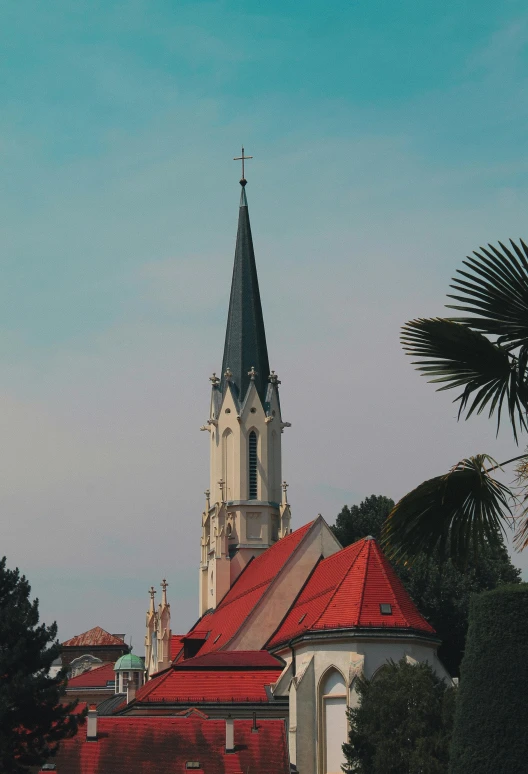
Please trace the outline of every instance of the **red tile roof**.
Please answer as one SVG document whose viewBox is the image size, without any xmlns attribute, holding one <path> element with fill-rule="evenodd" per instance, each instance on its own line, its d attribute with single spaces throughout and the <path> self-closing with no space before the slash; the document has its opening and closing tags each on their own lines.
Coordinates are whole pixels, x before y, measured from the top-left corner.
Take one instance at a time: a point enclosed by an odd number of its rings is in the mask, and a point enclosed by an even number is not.
<svg viewBox="0 0 528 774">
<path fill-rule="evenodd" d="M 194 715 L 190 717 L 126 717 L 98 717 L 98 741 L 86 742 L 85 729 L 81 728 L 77 736 L 63 741 L 58 754 L 53 760 L 59 774 L 133 774 L 137 772 L 157 771 L 166 774 L 184 774 L 187 761 L 199 761 L 200 769 L 196 774 L 243 774 L 261 772 L 268 774 L 289 774 L 289 758 L 287 749 L 285 725 L 281 720 L 258 720 L 258 733 L 252 733 L 252 720 L 234 720 L 235 751 L 231 753 L 225 753 L 225 720 L 204 719 Z"/>
<path fill-rule="evenodd" d="M 108 681 L 114 681 L 115 679 L 114 664 L 105 664 L 89 671 L 88 671 L 69 679 L 67 689 L 91 687 L 106 687 Z"/>
<path fill-rule="evenodd" d="M 175 659 L 178 655 L 183 647 L 183 640 L 186 635 L 172 635 L 170 642 L 170 657 L 171 661 Z"/>
<path fill-rule="evenodd" d="M 108 646 L 119 645 L 127 647 L 122 639 L 111 634 L 97 626 L 88 631 L 74 637 L 62 643 L 62 647 L 93 646 Z"/>
<path fill-rule="evenodd" d="M 136 693 L 136 704 L 145 702 L 154 703 L 161 702 L 197 704 L 207 702 L 269 702 L 265 687 L 275 683 L 282 672 L 282 666 L 277 666 L 273 669 L 230 669 L 213 670 L 199 669 L 181 669 L 174 667 L 154 677 Z"/>
<path fill-rule="evenodd" d="M 321 561 L 304 587 L 296 602 L 267 646 L 272 647 L 285 642 L 308 631 L 354 627 L 411 629 L 434 635 L 434 630 L 417 609 L 375 540 L 371 538 L 365 538 Z M 383 602 L 391 605 L 391 615 L 381 614 L 380 606 Z"/>
<path fill-rule="evenodd" d="M 200 655 L 225 648 L 240 627 L 245 621 L 251 611 L 260 600 L 270 585 L 310 528 L 313 521 L 280 540 L 249 563 L 214 611 L 203 616 L 196 626 L 196 630 L 209 632 L 208 638 L 200 650 Z"/>
</svg>

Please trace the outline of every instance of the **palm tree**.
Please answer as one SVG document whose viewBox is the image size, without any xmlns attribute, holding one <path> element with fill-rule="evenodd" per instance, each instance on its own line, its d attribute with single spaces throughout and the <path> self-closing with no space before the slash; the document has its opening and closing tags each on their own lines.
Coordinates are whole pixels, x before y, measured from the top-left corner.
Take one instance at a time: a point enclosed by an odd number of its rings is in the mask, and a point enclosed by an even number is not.
<svg viewBox="0 0 528 774">
<path fill-rule="evenodd" d="M 528 248 L 521 239 L 519 246 L 510 240 L 511 249 L 499 242 L 500 249 L 490 245 L 467 259 L 450 286 L 454 292 L 447 296 L 456 302 L 446 306 L 470 316 L 412 320 L 403 326 L 401 338 L 404 350 L 416 359 L 412 364 L 433 383 L 441 383 L 440 390 L 461 388 L 454 402 L 459 402 L 458 419 L 487 411 L 489 418 L 496 417 L 498 432 L 502 417 L 506 413 L 516 444 L 520 434 L 528 428 Z M 436 548 L 462 565 L 471 551 L 477 550 L 485 542 L 496 544 L 501 540 L 506 522 L 513 522 L 515 509 L 521 506 L 521 521 L 514 541 L 521 551 L 528 542 L 528 454 L 520 455 L 499 464 L 489 454 L 479 454 L 459 462 L 447 473 L 424 482 L 397 503 L 384 524 L 382 540 L 388 556 L 398 561 L 411 561 L 421 551 L 430 552 Z M 495 470 L 517 461 L 517 492 L 513 491 L 491 475 Z"/>
</svg>

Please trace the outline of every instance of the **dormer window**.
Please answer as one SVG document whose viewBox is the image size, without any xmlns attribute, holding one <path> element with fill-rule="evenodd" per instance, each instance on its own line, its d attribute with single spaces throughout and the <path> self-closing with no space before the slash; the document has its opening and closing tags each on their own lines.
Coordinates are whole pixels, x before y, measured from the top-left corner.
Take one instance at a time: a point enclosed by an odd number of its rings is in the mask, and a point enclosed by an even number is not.
<svg viewBox="0 0 528 774">
<path fill-rule="evenodd" d="M 392 615 L 392 607 L 390 603 L 380 603 L 380 613 L 383 615 Z"/>
</svg>

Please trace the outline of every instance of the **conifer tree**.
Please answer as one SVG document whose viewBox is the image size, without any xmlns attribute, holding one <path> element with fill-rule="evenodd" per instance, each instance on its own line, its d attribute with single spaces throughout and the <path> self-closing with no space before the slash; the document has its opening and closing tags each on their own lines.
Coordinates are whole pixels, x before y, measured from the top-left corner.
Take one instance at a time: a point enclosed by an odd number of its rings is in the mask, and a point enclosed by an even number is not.
<svg viewBox="0 0 528 774">
<path fill-rule="evenodd" d="M 356 686 L 360 701 L 359 707 L 348 710 L 350 725 L 349 743 L 342 746 L 345 759 L 344 772 L 350 774 L 447 774 L 455 699 L 455 689 L 450 687 L 438 677 L 428 663 L 410 664 L 404 658 L 397 663 L 390 661 L 379 671 L 373 680 L 358 677 Z"/>
<path fill-rule="evenodd" d="M 0 771 L 4 774 L 19 774 L 30 771 L 30 767 L 40 765 L 56 752 L 60 740 L 74 735 L 80 723 L 84 722 L 84 714 L 78 713 L 72 714 L 76 703 L 60 704 L 60 696 L 64 693 L 65 681 L 65 670 L 61 670 L 55 677 L 50 676 L 50 667 L 61 651 L 56 639 L 57 627 L 55 623 L 49 626 L 39 623 L 38 599 L 30 600 L 31 587 L 25 577 L 21 576 L 18 569 L 13 570 L 7 569 L 5 556 L 0 562 Z"/>
</svg>

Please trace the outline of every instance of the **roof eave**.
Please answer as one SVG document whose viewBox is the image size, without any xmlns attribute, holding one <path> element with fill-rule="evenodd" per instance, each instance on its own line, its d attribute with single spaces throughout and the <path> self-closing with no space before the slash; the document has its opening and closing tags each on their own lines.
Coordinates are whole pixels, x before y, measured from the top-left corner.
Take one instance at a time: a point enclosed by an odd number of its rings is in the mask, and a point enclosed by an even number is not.
<svg viewBox="0 0 528 774">
<path fill-rule="evenodd" d="M 323 640 L 348 639 L 404 639 L 423 640 L 439 646 L 443 641 L 434 634 L 415 629 L 392 627 L 340 627 L 335 629 L 311 630 L 284 640 L 271 646 L 268 646 L 268 650 L 273 653 L 294 645 L 313 640 L 319 641 Z"/>
</svg>

